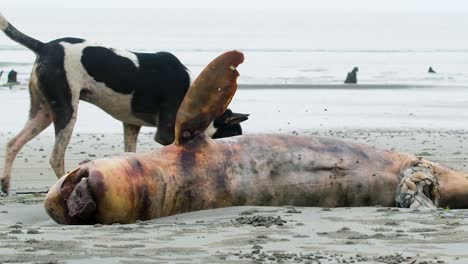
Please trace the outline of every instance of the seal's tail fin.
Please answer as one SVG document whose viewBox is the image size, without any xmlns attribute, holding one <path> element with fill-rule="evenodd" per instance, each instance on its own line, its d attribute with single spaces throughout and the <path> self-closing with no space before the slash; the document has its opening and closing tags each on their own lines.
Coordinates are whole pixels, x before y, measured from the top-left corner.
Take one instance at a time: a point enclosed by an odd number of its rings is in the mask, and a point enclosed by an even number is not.
<svg viewBox="0 0 468 264">
<path fill-rule="evenodd" d="M 239 74 L 236 67 L 244 61 L 244 55 L 238 51 L 229 51 L 215 58 L 200 74 L 191 85 L 177 113 L 175 129 L 175 145 L 181 145 L 193 139 L 205 131 L 206 129 L 213 120 L 223 114 L 231 100 L 237 88 L 237 78 Z"/>
<path fill-rule="evenodd" d="M 0 13 L 0 30 L 4 31 L 5 34 L 14 41 L 26 47 L 31 50 L 37 54 L 38 54 L 44 45 L 42 42 L 26 35 L 18 30 L 13 25 L 8 22 L 4 16 Z"/>
</svg>

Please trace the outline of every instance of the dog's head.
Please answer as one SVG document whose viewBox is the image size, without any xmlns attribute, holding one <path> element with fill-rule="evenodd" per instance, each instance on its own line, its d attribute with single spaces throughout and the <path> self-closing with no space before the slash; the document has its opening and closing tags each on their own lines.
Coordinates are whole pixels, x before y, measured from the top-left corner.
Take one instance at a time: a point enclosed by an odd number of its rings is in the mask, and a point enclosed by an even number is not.
<svg viewBox="0 0 468 264">
<path fill-rule="evenodd" d="M 354 67 L 352 71 L 354 73 L 359 72 L 359 68 L 358 67 Z"/>
<path fill-rule="evenodd" d="M 215 119 L 209 129 L 207 129 L 207 134 L 213 138 L 220 138 L 236 136 L 238 135 L 242 135 L 242 129 L 240 123 L 248 119 L 249 114 L 234 113 L 230 109 L 226 109 L 226 110 L 222 115 Z"/>
</svg>

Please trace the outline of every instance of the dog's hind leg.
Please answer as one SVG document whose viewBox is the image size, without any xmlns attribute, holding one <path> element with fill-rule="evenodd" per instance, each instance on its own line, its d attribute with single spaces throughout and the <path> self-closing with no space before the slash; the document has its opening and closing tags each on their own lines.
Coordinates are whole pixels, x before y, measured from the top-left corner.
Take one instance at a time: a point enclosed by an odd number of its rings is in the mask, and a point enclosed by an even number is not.
<svg viewBox="0 0 468 264">
<path fill-rule="evenodd" d="M 132 124 L 123 123 L 124 133 L 124 151 L 127 152 L 136 152 L 137 140 L 139 132 L 141 128 L 141 126 L 132 125 Z"/>
<path fill-rule="evenodd" d="M 64 162 L 65 156 L 65 152 L 70 141 L 76 121 L 78 108 L 79 96 L 75 96 L 70 104 L 69 102 L 63 102 L 63 104 L 59 104 L 57 101 L 53 110 L 54 114 L 55 141 L 52 154 L 49 161 L 57 177 L 60 178 L 65 172 L 65 167 Z"/>
<path fill-rule="evenodd" d="M 13 163 L 17 154 L 26 143 L 35 137 L 42 131 L 50 125 L 52 121 L 52 116 L 48 107 L 40 97 L 32 81 L 30 83 L 31 106 L 29 119 L 22 130 L 12 139 L 7 143 L 3 175 L 1 182 L 2 192 L 7 193 L 9 189 L 12 169 Z"/>
<path fill-rule="evenodd" d="M 38 67 L 38 78 L 41 84 L 40 88 L 50 106 L 53 117 L 53 121 L 55 132 L 55 140 L 52 154 L 49 161 L 57 177 L 61 177 L 65 172 L 64 157 L 65 159 L 65 152 L 70 141 L 74 127 L 76 122 L 80 92 L 83 87 L 82 78 L 82 73 L 78 65 L 76 58 L 80 52 L 71 49 L 69 53 L 65 53 L 62 47 L 57 47 L 55 56 L 43 58 Z"/>
</svg>

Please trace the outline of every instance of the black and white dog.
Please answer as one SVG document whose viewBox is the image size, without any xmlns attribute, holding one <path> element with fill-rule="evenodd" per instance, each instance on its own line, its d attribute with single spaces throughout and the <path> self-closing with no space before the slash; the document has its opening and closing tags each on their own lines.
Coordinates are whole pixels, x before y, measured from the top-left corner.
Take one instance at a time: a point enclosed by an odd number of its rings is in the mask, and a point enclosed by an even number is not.
<svg viewBox="0 0 468 264">
<path fill-rule="evenodd" d="M 155 140 L 164 145 L 172 143 L 174 139 L 174 125 L 177 111 L 190 85 L 190 78 L 186 68 L 175 56 L 166 52 L 150 53 L 139 53 L 105 47 L 77 38 L 64 38 L 45 43 L 41 42 L 22 33 L 13 26 L 0 13 L 0 28 L 8 37 L 33 51 L 37 57 L 32 70 L 29 86 L 31 101 L 29 119 L 23 129 L 7 144 L 2 184 L 2 192 L 8 192 L 13 161 L 22 147 L 52 123 L 55 129 L 55 142 L 50 163 L 57 177 L 64 174 L 64 157 L 66 148 L 69 143 L 76 120 L 79 100 L 87 101 L 97 106 L 115 118 L 123 122 L 125 151 L 136 151 L 137 137 L 141 126 L 158 127 Z M 222 116 L 215 120 L 207 131 L 210 137 L 217 138 L 243 134 L 239 123 L 247 119 L 247 114 L 237 114 L 227 110 Z"/>
</svg>

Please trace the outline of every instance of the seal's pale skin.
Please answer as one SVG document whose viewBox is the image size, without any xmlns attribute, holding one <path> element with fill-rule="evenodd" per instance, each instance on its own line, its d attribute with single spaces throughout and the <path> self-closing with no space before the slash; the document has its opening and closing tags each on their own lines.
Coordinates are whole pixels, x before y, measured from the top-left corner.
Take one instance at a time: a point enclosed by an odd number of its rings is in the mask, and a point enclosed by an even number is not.
<svg viewBox="0 0 468 264">
<path fill-rule="evenodd" d="M 419 159 L 413 155 L 377 149 L 366 145 L 349 143 L 333 139 L 317 137 L 277 135 L 247 135 L 218 140 L 209 139 L 202 133 L 217 111 L 224 109 L 236 90 L 237 66 L 244 60 L 241 52 L 232 51 L 219 56 L 204 70 L 201 76 L 217 75 L 194 83 L 189 92 L 191 102 L 184 101 L 178 115 L 176 143 L 149 153 L 128 153 L 108 158 L 98 159 L 84 164 L 64 176 L 50 189 L 45 202 L 45 210 L 59 224 L 129 223 L 191 211 L 232 206 L 250 205 L 269 206 L 285 205 L 330 207 L 345 206 L 395 206 L 395 197 L 400 193 L 414 193 L 421 183 L 429 188 L 427 194 L 435 203 L 436 197 L 440 206 L 454 208 L 468 208 L 468 174 L 457 172 L 435 163 Z M 402 179 L 402 173 L 413 168 L 415 172 L 410 171 L 409 177 Z M 423 173 L 429 173 L 438 180 L 431 182 Z M 414 199 L 410 200 L 410 204 L 415 204 Z"/>
<path fill-rule="evenodd" d="M 401 172 L 419 161 L 415 156 L 373 148 L 365 145 L 353 144 L 333 139 L 314 137 L 267 135 L 246 135 L 224 140 L 200 139 L 183 146 L 171 145 L 147 154 L 126 154 L 116 157 L 100 159 L 87 163 L 60 179 L 49 192 L 46 201 L 46 209 L 53 219 L 61 224 L 84 223 L 128 223 L 197 210 L 242 205 L 284 205 L 329 207 L 346 206 L 370 206 L 374 205 L 393 206 Z M 440 165 L 423 160 L 423 163 L 431 164 L 434 171 L 439 176 L 440 206 L 454 208 L 468 208 L 468 175 L 450 170 Z M 83 177 L 87 178 L 89 191 L 96 204 L 96 209 L 90 218 L 70 217 L 67 208 L 66 200 L 75 186 Z"/>
</svg>

